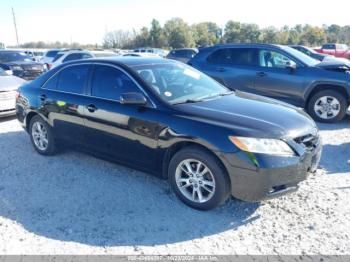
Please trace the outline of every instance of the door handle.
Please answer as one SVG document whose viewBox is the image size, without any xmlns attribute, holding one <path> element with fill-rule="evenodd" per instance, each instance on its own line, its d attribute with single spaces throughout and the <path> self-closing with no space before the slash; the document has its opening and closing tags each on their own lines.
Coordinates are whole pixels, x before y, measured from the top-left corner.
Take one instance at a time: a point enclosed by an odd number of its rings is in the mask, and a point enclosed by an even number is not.
<svg viewBox="0 0 350 262">
<path fill-rule="evenodd" d="M 92 113 L 96 111 L 97 109 L 97 107 L 95 105 L 91 104 L 85 107 L 89 110 L 88 111 Z"/>
<path fill-rule="evenodd" d="M 44 94 L 40 95 L 39 97 L 41 101 L 45 101 L 46 99 L 46 95 Z"/>
<path fill-rule="evenodd" d="M 257 72 L 256 75 L 260 77 L 265 77 L 267 74 L 264 72 Z"/>
<path fill-rule="evenodd" d="M 215 69 L 217 70 L 215 71 L 221 72 L 225 72 L 226 71 L 225 68 L 220 67 Z"/>
</svg>

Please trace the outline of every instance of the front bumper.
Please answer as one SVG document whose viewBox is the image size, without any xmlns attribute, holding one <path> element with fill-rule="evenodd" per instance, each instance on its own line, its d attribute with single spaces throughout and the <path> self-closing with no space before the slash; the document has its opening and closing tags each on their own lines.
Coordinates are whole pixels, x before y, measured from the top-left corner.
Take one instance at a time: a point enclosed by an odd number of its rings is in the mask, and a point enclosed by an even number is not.
<svg viewBox="0 0 350 262">
<path fill-rule="evenodd" d="M 234 153 L 230 154 L 226 153 L 222 154 L 221 157 L 228 172 L 230 177 L 232 194 L 234 197 L 245 201 L 256 202 L 267 199 L 273 198 L 296 191 L 300 182 L 306 179 L 309 173 L 316 171 L 321 157 L 322 147 L 321 139 L 317 146 L 312 150 L 306 150 L 301 156 L 289 157 L 284 157 L 255 154 L 254 155 L 259 166 L 257 167 L 248 162 L 244 152 Z"/>
<path fill-rule="evenodd" d="M 16 92 L 14 91 L 8 91 L 6 92 L 0 92 L 0 117 L 10 116 L 15 114 L 16 113 L 15 106 L 16 101 L 15 100 Z"/>
</svg>

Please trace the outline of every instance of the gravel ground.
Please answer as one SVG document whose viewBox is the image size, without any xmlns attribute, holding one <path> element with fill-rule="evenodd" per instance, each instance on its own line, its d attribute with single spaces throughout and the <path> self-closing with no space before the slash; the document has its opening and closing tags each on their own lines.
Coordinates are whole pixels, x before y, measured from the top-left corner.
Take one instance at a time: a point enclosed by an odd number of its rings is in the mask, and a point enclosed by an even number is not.
<svg viewBox="0 0 350 262">
<path fill-rule="evenodd" d="M 324 151 L 320 170 L 303 183 L 297 193 L 258 204 L 247 203 L 232 199 L 218 209 L 208 212 L 200 212 L 189 208 L 180 203 L 170 191 L 167 183 L 152 176 L 111 163 L 80 153 L 68 151 L 53 157 L 44 157 L 35 153 L 28 136 L 13 117 L 0 120 L 0 254 L 205 254 L 350 254 L 350 118 L 337 125 L 320 125 L 324 146 Z"/>
</svg>

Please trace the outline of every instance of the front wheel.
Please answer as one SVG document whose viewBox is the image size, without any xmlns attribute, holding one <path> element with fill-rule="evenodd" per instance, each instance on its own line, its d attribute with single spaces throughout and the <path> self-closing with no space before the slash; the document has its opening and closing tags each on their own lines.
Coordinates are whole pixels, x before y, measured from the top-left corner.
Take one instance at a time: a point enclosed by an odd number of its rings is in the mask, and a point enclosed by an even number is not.
<svg viewBox="0 0 350 262">
<path fill-rule="evenodd" d="M 312 96 L 308 104 L 307 109 L 312 118 L 319 122 L 330 123 L 338 122 L 343 119 L 346 114 L 348 106 L 349 106 L 347 101 L 345 97 L 340 93 L 336 91 L 332 90 L 325 90 L 318 92 Z"/>
<path fill-rule="evenodd" d="M 173 190 L 180 200 L 190 207 L 201 210 L 209 210 L 218 206 L 228 198 L 230 191 L 230 182 L 225 171 L 216 158 L 206 151 L 196 147 L 190 147 L 181 150 L 174 155 L 169 164 L 169 181 Z"/>
</svg>

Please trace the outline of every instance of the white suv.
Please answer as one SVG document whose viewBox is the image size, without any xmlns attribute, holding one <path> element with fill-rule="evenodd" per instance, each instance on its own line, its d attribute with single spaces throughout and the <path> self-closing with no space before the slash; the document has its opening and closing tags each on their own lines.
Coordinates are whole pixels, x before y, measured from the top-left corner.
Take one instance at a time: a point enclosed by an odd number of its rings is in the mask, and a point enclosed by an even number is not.
<svg viewBox="0 0 350 262">
<path fill-rule="evenodd" d="M 89 51 L 77 50 L 69 50 L 67 51 L 62 51 L 58 53 L 57 54 L 55 58 L 53 60 L 51 65 L 50 63 L 50 69 L 51 69 L 63 63 L 76 60 L 91 58 L 95 56 L 90 52 Z"/>
</svg>

